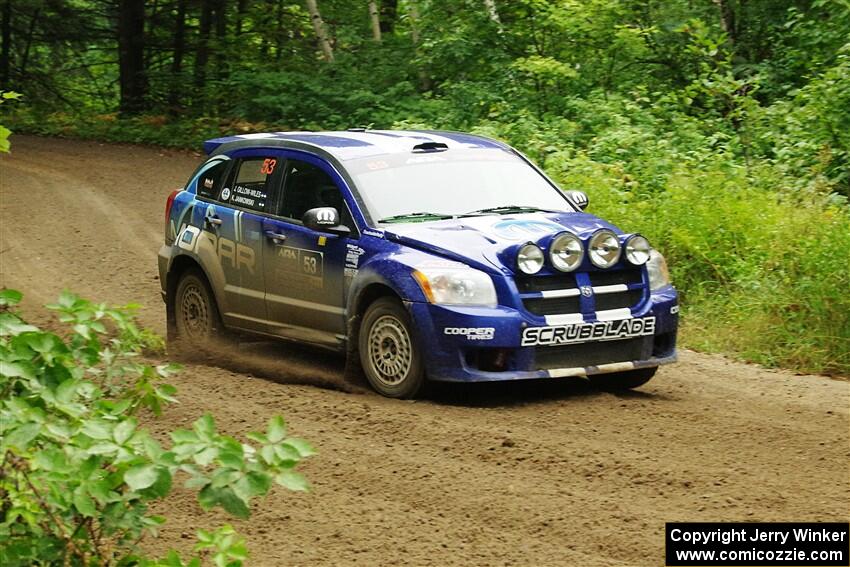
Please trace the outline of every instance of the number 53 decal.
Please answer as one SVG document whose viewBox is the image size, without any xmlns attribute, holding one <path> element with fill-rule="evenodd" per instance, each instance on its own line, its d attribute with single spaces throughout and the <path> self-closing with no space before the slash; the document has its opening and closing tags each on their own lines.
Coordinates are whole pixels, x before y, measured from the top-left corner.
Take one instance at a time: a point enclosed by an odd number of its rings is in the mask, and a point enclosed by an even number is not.
<svg viewBox="0 0 850 567">
<path fill-rule="evenodd" d="M 293 274 L 299 273 L 305 276 L 319 278 L 323 277 L 323 254 L 320 252 L 291 247 L 278 247 L 278 259 L 284 269 Z"/>
<path fill-rule="evenodd" d="M 277 163 L 277 159 L 269 158 L 263 161 L 261 168 L 261 174 L 267 175 L 271 175 L 273 173 Z"/>
<path fill-rule="evenodd" d="M 323 257 L 320 252 L 316 252 L 304 250 L 300 250 L 301 266 L 302 272 L 306 275 L 316 277 L 323 277 Z"/>
</svg>

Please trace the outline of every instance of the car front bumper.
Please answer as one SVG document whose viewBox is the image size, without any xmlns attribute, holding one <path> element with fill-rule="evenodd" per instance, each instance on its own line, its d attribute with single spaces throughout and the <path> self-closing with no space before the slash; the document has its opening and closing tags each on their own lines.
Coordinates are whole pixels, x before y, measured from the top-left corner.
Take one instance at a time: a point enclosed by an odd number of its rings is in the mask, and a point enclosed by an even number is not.
<svg viewBox="0 0 850 567">
<path fill-rule="evenodd" d="M 641 310 L 629 314 L 621 319 L 653 319 L 654 327 L 651 334 L 620 339 L 592 340 L 544 346 L 523 346 L 523 331 L 529 328 L 549 328 L 542 318 L 517 309 L 505 307 L 479 307 L 445 306 L 415 302 L 408 303 L 413 320 L 418 343 L 425 354 L 425 365 L 430 379 L 440 381 L 475 382 L 587 376 L 655 367 L 676 361 L 676 336 L 678 324 L 678 296 L 672 285 L 652 293 Z M 585 325 L 598 322 L 591 313 L 572 325 Z"/>
</svg>

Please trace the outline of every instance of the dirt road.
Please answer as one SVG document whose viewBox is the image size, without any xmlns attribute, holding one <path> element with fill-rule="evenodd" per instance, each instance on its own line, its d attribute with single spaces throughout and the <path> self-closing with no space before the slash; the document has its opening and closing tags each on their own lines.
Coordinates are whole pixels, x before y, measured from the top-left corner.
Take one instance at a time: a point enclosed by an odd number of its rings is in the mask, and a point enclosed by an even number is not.
<svg viewBox="0 0 850 567">
<path fill-rule="evenodd" d="M 252 565 L 662 565 L 664 521 L 847 521 L 850 508 L 850 383 L 814 376 L 799 376 L 726 361 L 719 357 L 683 352 L 681 363 L 665 369 L 639 392 L 617 395 L 596 392 L 571 381 L 442 388 L 428 400 L 413 402 L 388 400 L 369 393 L 334 390 L 343 363 L 314 353 L 301 353 L 297 365 L 285 349 L 247 345 L 222 367 L 191 365 L 175 379 L 181 403 L 169 409 L 160 428 L 185 426 L 206 411 L 213 411 L 221 428 L 233 434 L 262 427 L 271 415 L 284 413 L 294 434 L 311 440 L 321 452 L 302 469 L 314 485 L 309 495 L 276 490 L 256 508 L 250 521 L 232 523 L 249 538 Z M 12 155 L 0 158 L 0 284 L 26 291 L 28 308 L 53 299 L 64 287 L 101 302 L 142 302 L 141 321 L 163 333 L 164 310 L 159 296 L 155 257 L 162 238 L 163 209 L 167 193 L 181 185 L 199 161 L 198 155 L 153 149 L 15 136 Z M 146 543 L 151 549 L 188 548 L 195 530 L 225 522 L 224 514 L 202 512 L 188 492 L 180 491 L 159 509 L 170 518 L 160 539 Z M 252 356 L 258 351 L 266 358 L 258 363 Z"/>
</svg>

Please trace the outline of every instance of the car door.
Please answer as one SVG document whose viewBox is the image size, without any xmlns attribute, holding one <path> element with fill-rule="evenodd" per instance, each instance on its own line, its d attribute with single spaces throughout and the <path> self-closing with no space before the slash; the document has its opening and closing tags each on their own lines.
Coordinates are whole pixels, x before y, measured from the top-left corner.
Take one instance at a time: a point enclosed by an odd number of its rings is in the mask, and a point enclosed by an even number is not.
<svg viewBox="0 0 850 567">
<path fill-rule="evenodd" d="M 225 323 L 229 326 L 265 332 L 267 318 L 264 292 L 262 220 L 268 205 L 268 193 L 280 174 L 276 169 L 279 158 L 265 153 L 258 155 L 256 150 L 234 154 L 229 172 L 221 186 L 195 207 L 192 224 L 201 227 L 205 240 L 199 248 L 207 248 L 206 257 L 214 256 L 214 270 L 205 262 L 208 274 L 219 301 Z"/>
<path fill-rule="evenodd" d="M 318 207 L 334 207 L 339 211 L 342 224 L 354 229 L 349 210 L 330 166 L 317 158 L 305 156 L 298 158 L 288 157 L 273 215 L 263 221 L 264 247 L 263 258 L 266 286 L 266 308 L 274 334 L 316 343 L 339 345 L 345 334 L 344 284 L 344 268 L 349 238 L 316 231 L 304 226 L 300 219 L 307 210 Z"/>
</svg>

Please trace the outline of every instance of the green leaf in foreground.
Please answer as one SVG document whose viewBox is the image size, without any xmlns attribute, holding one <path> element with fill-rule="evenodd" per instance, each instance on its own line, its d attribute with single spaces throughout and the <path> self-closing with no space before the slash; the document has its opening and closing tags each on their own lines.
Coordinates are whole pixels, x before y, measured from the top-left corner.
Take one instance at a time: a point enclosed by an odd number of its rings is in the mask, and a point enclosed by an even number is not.
<svg viewBox="0 0 850 567">
<path fill-rule="evenodd" d="M 150 464 L 133 467 L 127 470 L 124 475 L 124 479 L 127 485 L 134 490 L 141 490 L 149 487 L 157 481 L 158 475 L 155 465 Z"/>
<path fill-rule="evenodd" d="M 275 477 L 275 481 L 280 485 L 290 490 L 297 491 L 309 491 L 309 485 L 305 477 L 299 473 L 289 470 L 288 470 L 281 473 Z"/>
<path fill-rule="evenodd" d="M 0 306 L 10 306 L 18 304 L 21 300 L 23 296 L 22 292 L 12 289 L 5 288 L 0 291 Z"/>
<path fill-rule="evenodd" d="M 0 511 L 0 551 L 4 567 L 36 564 L 174 566 L 201 566 L 201 557 L 182 558 L 174 551 L 159 561 L 140 556 L 138 542 L 161 527 L 162 519 L 148 514 L 149 506 L 158 500 L 166 502 L 175 480 L 198 492 L 198 500 L 205 509 L 219 506 L 234 517 L 248 518 L 252 500 L 268 493 L 273 480 L 294 490 L 306 490 L 306 480 L 291 469 L 313 450 L 304 441 L 287 438 L 284 420 L 279 417 L 270 420 L 268 432 L 246 433 L 247 442 L 217 431 L 213 416 L 207 413 L 194 422 L 191 430 L 161 431 L 154 437 L 143 425 L 155 419 L 163 405 L 174 400 L 174 387 L 161 382 L 176 369 L 169 365 L 152 366 L 137 356 L 150 342 L 150 337 L 136 327 L 130 312 L 89 302 L 67 291 L 53 307 L 66 328 L 52 334 L 27 323 L 7 307 L 21 301 L 21 293 L 3 289 L 0 293 L 0 449 Z M 199 546 L 206 560 L 221 566 L 238 567 L 247 556 L 244 541 L 228 526 L 209 533 Z"/>
</svg>

